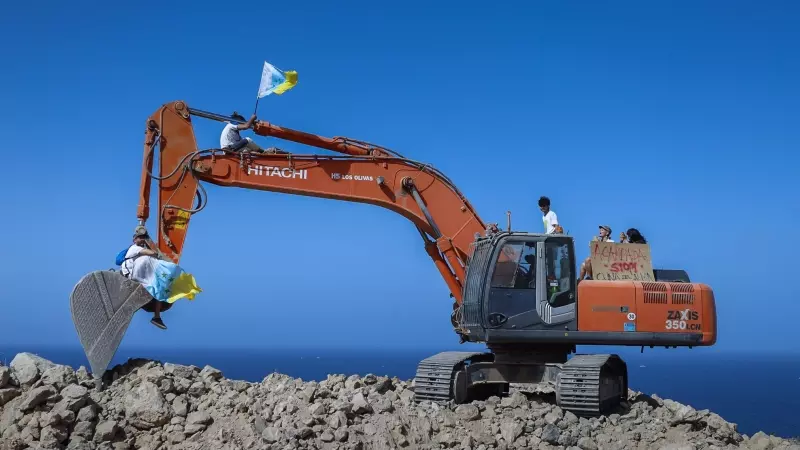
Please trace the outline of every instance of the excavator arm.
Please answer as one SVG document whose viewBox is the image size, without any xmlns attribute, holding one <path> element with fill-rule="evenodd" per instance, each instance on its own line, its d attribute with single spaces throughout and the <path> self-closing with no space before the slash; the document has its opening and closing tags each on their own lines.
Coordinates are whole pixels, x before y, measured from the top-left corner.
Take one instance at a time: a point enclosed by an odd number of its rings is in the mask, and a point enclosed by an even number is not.
<svg viewBox="0 0 800 450">
<path fill-rule="evenodd" d="M 139 203 L 137 216 L 142 227 L 150 217 L 150 188 L 156 180 L 158 204 L 155 216 L 156 231 L 150 233 L 163 256 L 176 263 L 180 260 L 191 218 L 205 207 L 206 199 L 202 183 L 333 199 L 377 205 L 398 213 L 412 222 L 420 232 L 427 252 L 442 275 L 457 303 L 462 301 L 462 289 L 469 247 L 476 235 L 486 231 L 486 226 L 467 200 L 445 176 L 435 169 L 386 149 L 346 138 L 327 138 L 290 129 L 259 121 L 253 127 L 256 134 L 299 143 L 336 152 L 330 156 L 318 154 L 294 154 L 280 151 L 260 154 L 246 154 L 216 148 L 200 149 L 196 142 L 192 122 L 193 117 L 238 123 L 236 119 L 189 108 L 182 100 L 163 105 L 147 121 Z"/>
<path fill-rule="evenodd" d="M 201 149 L 197 143 L 191 119 L 198 117 L 223 122 L 242 123 L 233 118 L 190 108 L 181 100 L 162 105 L 146 121 L 139 202 L 137 210 L 138 228 L 145 228 L 151 213 L 150 200 L 152 187 L 156 186 L 158 203 L 148 235 L 153 239 L 151 248 L 156 249 L 162 259 L 179 263 L 186 240 L 188 227 L 193 215 L 203 210 L 207 203 L 203 183 L 372 204 L 394 211 L 411 221 L 420 233 L 426 250 L 444 279 L 454 298 L 454 313 L 462 303 L 467 257 L 476 236 L 486 232 L 486 226 L 466 199 L 448 178 L 432 167 L 406 158 L 390 150 L 348 138 L 327 138 L 290 129 L 259 121 L 252 126 L 255 133 L 332 151 L 333 155 L 313 154 L 294 154 L 278 150 L 255 154 L 242 153 L 218 148 Z M 72 318 L 98 387 L 136 311 L 153 307 L 154 300 L 141 284 L 112 271 L 97 270 L 86 275 L 76 284 L 70 296 Z"/>
</svg>

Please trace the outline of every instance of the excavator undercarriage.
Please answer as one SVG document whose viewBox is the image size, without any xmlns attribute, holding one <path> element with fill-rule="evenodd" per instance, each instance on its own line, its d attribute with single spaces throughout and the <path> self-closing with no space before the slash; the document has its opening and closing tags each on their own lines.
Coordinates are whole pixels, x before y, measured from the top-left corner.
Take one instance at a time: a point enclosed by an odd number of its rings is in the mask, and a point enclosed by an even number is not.
<svg viewBox="0 0 800 450">
<path fill-rule="evenodd" d="M 502 397 L 507 394 L 511 383 L 528 384 L 546 383 L 555 387 L 557 405 L 579 416 L 588 416 L 602 414 L 613 408 L 626 398 L 628 390 L 627 368 L 625 362 L 616 355 L 575 355 L 566 361 L 566 353 L 539 354 L 522 351 L 505 353 L 448 351 L 436 354 L 419 362 L 414 381 L 416 402 L 432 401 L 438 403 L 452 401 L 458 404 L 485 399 L 493 395 Z"/>
<path fill-rule="evenodd" d="M 485 343 L 487 352 L 446 351 L 426 358 L 418 364 L 415 380 L 415 401 L 464 402 L 507 393 L 511 384 L 546 383 L 554 385 L 558 405 L 578 415 L 603 414 L 628 396 L 627 364 L 615 354 L 575 354 L 576 345 L 606 345 L 684 347 L 713 345 L 716 341 L 716 312 L 713 291 L 703 283 L 691 283 L 684 271 L 661 271 L 654 279 L 577 282 L 574 242 L 569 235 L 501 231 L 486 225 L 454 183 L 438 170 L 381 147 L 348 138 L 326 138 L 257 121 L 253 132 L 337 152 L 336 156 L 274 152 L 251 155 L 223 149 L 198 149 L 192 126 L 192 117 L 237 123 L 235 118 L 189 108 L 184 101 L 163 104 L 146 123 L 139 203 L 137 210 L 138 227 L 144 227 L 150 213 L 150 190 L 156 185 L 158 206 L 151 248 L 163 259 L 179 263 L 191 218 L 206 207 L 207 199 L 201 183 L 373 204 L 394 211 L 415 225 L 426 251 L 446 283 L 455 302 L 450 322 L 461 342 Z M 97 270 L 81 278 L 70 296 L 73 321 L 97 381 L 103 376 L 136 310 L 147 310 L 156 300 L 138 283 L 112 270 Z"/>
</svg>

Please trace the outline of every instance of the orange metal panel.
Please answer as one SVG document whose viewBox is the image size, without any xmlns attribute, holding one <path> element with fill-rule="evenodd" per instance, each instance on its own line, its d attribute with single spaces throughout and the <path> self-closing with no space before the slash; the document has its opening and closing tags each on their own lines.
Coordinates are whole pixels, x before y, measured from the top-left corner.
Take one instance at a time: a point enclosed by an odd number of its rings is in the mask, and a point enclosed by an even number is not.
<svg viewBox="0 0 800 450">
<path fill-rule="evenodd" d="M 619 332 L 626 331 L 626 323 L 636 324 L 638 317 L 636 288 L 633 282 L 587 280 L 581 282 L 578 286 L 578 331 L 598 331 Z"/>
</svg>

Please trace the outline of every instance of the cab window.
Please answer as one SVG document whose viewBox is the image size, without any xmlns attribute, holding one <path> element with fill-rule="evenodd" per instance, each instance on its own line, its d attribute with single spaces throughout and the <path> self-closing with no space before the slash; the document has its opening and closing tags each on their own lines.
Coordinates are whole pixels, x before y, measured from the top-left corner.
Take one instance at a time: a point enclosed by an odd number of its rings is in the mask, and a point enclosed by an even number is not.
<svg viewBox="0 0 800 450">
<path fill-rule="evenodd" d="M 526 289 L 535 289 L 535 275 L 536 251 L 535 242 L 529 243 L 505 243 L 501 249 L 495 262 L 495 267 L 490 287 L 497 288 Z"/>
<path fill-rule="evenodd" d="M 570 246 L 568 242 L 557 240 L 548 240 L 545 245 L 546 277 L 547 296 L 553 306 L 561 306 L 572 302 L 572 279 L 573 275 L 572 270 L 573 257 L 570 253 Z"/>
</svg>

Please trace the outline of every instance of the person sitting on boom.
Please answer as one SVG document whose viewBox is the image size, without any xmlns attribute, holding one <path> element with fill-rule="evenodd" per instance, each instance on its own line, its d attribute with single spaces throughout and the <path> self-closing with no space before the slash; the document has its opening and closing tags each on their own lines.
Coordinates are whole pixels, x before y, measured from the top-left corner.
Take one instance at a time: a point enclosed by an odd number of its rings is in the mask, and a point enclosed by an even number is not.
<svg viewBox="0 0 800 450">
<path fill-rule="evenodd" d="M 230 117 L 245 123 L 236 125 L 229 121 L 227 121 L 225 126 L 222 131 L 220 137 L 220 148 L 233 151 L 239 151 L 248 150 L 254 152 L 263 152 L 264 150 L 249 137 L 242 138 L 240 134 L 240 130 L 245 130 L 252 127 L 256 119 L 256 115 L 254 113 L 249 120 L 245 121 L 244 117 L 235 112 Z"/>
</svg>

